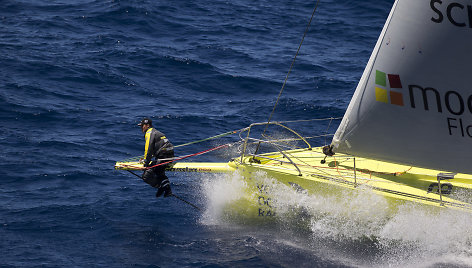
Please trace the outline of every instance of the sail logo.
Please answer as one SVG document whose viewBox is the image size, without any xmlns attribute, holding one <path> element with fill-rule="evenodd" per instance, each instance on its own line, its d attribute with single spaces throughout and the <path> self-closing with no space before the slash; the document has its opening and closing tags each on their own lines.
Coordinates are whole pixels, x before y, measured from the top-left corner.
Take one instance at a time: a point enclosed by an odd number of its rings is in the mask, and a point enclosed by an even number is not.
<svg viewBox="0 0 472 268">
<path fill-rule="evenodd" d="M 431 9 L 436 13 L 436 16 L 431 17 L 431 20 L 436 23 L 442 23 L 446 20 L 444 14 L 446 14 L 447 20 L 453 25 L 457 27 L 467 27 L 472 28 L 472 5 L 464 5 L 458 2 L 444 3 L 444 6 L 442 0 L 431 0 L 430 5 Z"/>
<path fill-rule="evenodd" d="M 403 98 L 403 94 L 397 90 L 403 89 L 399 74 L 387 74 L 384 72 L 376 70 L 375 83 L 375 93 L 376 101 L 399 106 L 404 106 Z M 388 81 L 388 87 L 387 84 L 387 79 Z"/>
<path fill-rule="evenodd" d="M 472 115 L 472 94 L 467 92 L 465 96 L 460 93 L 465 90 L 457 91 L 451 90 L 445 91 L 429 86 L 425 87 L 417 84 L 412 84 L 406 83 L 405 89 L 403 93 L 401 91 L 403 87 L 399 74 L 388 74 L 376 69 L 375 78 L 375 101 L 404 107 L 404 94 L 406 99 L 406 105 L 414 109 L 424 110 L 425 112 L 436 111 L 440 114 L 444 114 L 447 116 L 445 125 L 448 130 L 450 136 L 459 135 L 463 137 L 467 136 L 472 138 L 472 124 L 466 122 L 462 116 L 468 116 Z"/>
</svg>

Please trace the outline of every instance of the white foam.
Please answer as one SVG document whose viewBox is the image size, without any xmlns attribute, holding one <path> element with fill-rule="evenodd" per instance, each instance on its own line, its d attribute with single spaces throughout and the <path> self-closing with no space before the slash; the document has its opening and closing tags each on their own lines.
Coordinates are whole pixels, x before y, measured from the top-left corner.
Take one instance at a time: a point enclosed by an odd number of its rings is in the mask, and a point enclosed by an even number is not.
<svg viewBox="0 0 472 268">
<path fill-rule="evenodd" d="M 246 194 L 247 183 L 238 172 L 230 174 L 207 174 L 203 175 L 202 190 L 206 200 L 206 210 L 201 221 L 206 224 L 217 224 L 225 219 L 225 213 L 231 213 L 225 210 L 226 208 L 232 202 L 241 198 Z"/>
<path fill-rule="evenodd" d="M 304 247 L 308 250 L 316 248 L 316 252 L 334 256 L 338 259 L 346 259 L 346 263 L 364 266 L 415 267 L 428 267 L 440 264 L 448 264 L 472 266 L 472 215 L 464 212 L 447 209 L 438 211 L 426 209 L 418 205 L 407 203 L 398 207 L 398 211 L 392 214 L 385 198 L 365 189 L 361 191 L 347 191 L 339 197 L 308 194 L 296 190 L 269 177 L 263 172 L 253 173 L 253 178 L 261 184 L 266 185 L 273 205 L 276 209 L 274 229 L 289 232 L 298 232 L 306 237 Z M 202 224 L 228 225 L 228 218 L 224 217 L 227 205 L 247 194 L 248 184 L 238 172 L 231 174 L 204 175 L 202 189 L 206 197 L 207 209 L 202 219 Z M 325 247 L 322 251 L 318 247 Z"/>
</svg>

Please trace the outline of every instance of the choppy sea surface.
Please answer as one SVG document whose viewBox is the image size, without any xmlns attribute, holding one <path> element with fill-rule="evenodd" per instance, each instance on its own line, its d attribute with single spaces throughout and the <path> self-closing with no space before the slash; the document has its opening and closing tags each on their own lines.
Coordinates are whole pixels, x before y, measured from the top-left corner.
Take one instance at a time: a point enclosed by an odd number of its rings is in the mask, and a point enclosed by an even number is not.
<svg viewBox="0 0 472 268">
<path fill-rule="evenodd" d="M 375 196 L 363 195 L 336 202 L 304 196 L 282 188 L 280 193 L 290 204 L 303 208 L 303 218 L 280 218 L 270 224 L 260 224 L 222 217 L 221 205 L 237 193 L 244 181 L 238 174 L 220 175 L 169 173 L 174 193 L 200 207 L 199 211 L 174 198 L 155 199 L 155 190 L 127 172 L 114 170 L 115 161 L 143 154 L 143 135 L 136 125 L 143 116 L 151 117 L 157 127 L 176 145 L 198 140 L 267 120 L 277 97 L 315 5 L 314 1 L 289 0 L 253 1 L 241 0 L 225 1 L 75 0 L 1 0 L 0 14 L 0 267 L 463 267 L 472 266 L 472 217 L 454 212 L 431 215 L 410 206 L 402 207 L 395 216 L 386 216 Z M 273 117 L 280 121 L 343 116 L 394 0 L 339 1 L 327 0 L 320 3 Z M 177 148 L 176 155 L 185 155 L 203 151 L 228 141 L 237 141 L 239 137 L 226 137 L 226 140 L 215 140 Z M 236 153 L 228 150 L 195 157 L 188 161 L 227 161 Z M 325 127 L 315 121 L 301 128 L 306 135 L 314 135 Z"/>
</svg>

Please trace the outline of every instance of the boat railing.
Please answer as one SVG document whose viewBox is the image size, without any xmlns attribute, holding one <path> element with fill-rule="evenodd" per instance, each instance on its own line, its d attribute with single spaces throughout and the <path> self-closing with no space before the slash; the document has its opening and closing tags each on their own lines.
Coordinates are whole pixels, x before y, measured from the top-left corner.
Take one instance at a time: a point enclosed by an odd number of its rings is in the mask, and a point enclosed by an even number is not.
<svg viewBox="0 0 472 268">
<path fill-rule="evenodd" d="M 270 141 L 268 141 L 252 138 L 247 139 L 262 143 L 266 143 L 272 145 L 276 148 L 278 152 L 282 154 L 288 161 L 289 162 L 280 160 L 268 157 L 258 154 L 254 154 L 250 153 L 242 154 L 241 158 L 241 162 L 242 162 L 245 155 L 248 156 L 253 156 L 254 158 L 251 159 L 255 159 L 255 157 L 277 161 L 283 163 L 291 163 L 297 170 L 300 176 L 302 175 L 301 171 L 294 161 L 278 146 L 274 143 Z"/>
<path fill-rule="evenodd" d="M 312 146 L 307 140 L 316 138 L 323 139 L 324 137 L 324 145 L 327 141 L 326 138 L 334 135 L 332 134 L 328 134 L 329 129 L 333 121 L 339 120 L 343 119 L 341 117 L 337 118 L 330 117 L 332 118 L 312 119 L 277 122 L 269 122 L 253 123 L 246 128 L 239 132 L 239 136 L 242 142 L 242 148 L 240 151 L 241 155 L 240 160 L 242 164 L 246 156 L 248 162 L 257 163 L 261 162 L 257 159 L 265 159 L 282 163 L 287 163 L 293 165 L 300 176 L 302 175 L 300 167 L 301 164 L 296 163 L 301 161 L 296 157 L 291 155 L 284 146 L 288 146 L 289 150 L 294 149 L 289 143 L 293 141 L 301 141 L 304 146 L 297 146 L 297 149 L 312 150 Z M 312 122 L 315 121 L 327 121 L 327 127 L 323 134 L 321 135 L 310 137 L 305 137 L 291 128 L 285 125 L 291 123 Z M 266 131 L 270 125 L 277 126 L 291 133 L 294 137 L 288 138 L 275 139 L 266 134 Z M 275 149 L 275 151 L 279 153 L 284 157 L 280 158 L 276 157 L 274 159 L 267 154 L 258 153 L 258 150 L 261 144 L 266 144 Z M 253 129 L 259 126 L 264 126 L 264 131 L 261 133 Z M 250 152 L 249 147 L 257 143 L 257 147 L 254 152 Z M 255 136 L 254 133 L 261 134 L 262 138 L 250 137 Z M 356 180 L 356 172 L 354 167 L 354 180 Z M 299 161 L 295 161 L 296 158 Z"/>
<path fill-rule="evenodd" d="M 243 147 L 241 154 L 241 164 L 245 156 L 253 156 L 252 160 L 255 161 L 256 157 L 266 159 L 282 162 L 291 163 L 295 167 L 301 177 L 302 174 L 300 169 L 297 165 L 284 151 L 277 143 L 282 141 L 295 140 L 293 139 L 266 139 L 266 140 L 250 137 L 252 128 L 256 126 L 269 125 L 275 125 L 283 128 L 294 134 L 294 135 L 298 137 L 296 140 L 301 140 L 307 145 L 306 149 L 311 150 L 312 148 L 309 142 L 301 135 L 297 132 L 290 128 L 284 125 L 279 122 L 271 122 L 269 123 L 266 122 L 262 123 L 253 123 L 247 128 L 242 132 L 247 131 L 247 134 L 245 138 L 241 137 L 244 142 Z M 258 154 L 257 153 L 257 149 L 255 153 L 247 152 L 249 142 L 250 143 L 257 143 L 259 148 L 259 144 L 268 144 L 275 148 L 278 152 L 284 156 L 284 158 L 288 160 L 288 162 L 277 159 L 275 159 Z M 262 136 L 266 137 L 263 132 Z"/>
</svg>

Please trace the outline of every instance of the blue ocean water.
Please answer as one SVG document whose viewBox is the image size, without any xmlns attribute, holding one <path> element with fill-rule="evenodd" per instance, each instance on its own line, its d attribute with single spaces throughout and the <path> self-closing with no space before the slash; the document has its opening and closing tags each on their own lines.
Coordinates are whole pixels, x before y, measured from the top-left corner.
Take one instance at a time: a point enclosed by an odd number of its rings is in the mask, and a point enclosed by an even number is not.
<svg viewBox="0 0 472 268">
<path fill-rule="evenodd" d="M 236 0 L 231 1 L 65 0 L 2 0 L 0 12 L 0 186 L 0 267 L 342 267 L 417 266 L 436 267 L 472 265 L 469 229 L 455 228 L 447 238 L 438 242 L 433 230 L 424 230 L 424 226 L 434 225 L 443 230 L 455 223 L 460 227 L 468 226 L 468 219 L 454 215 L 443 221 L 406 212 L 393 219 L 382 217 L 366 221 L 355 215 L 333 218 L 319 214 L 308 219 L 308 228 L 297 227 L 297 221 L 265 225 L 247 224 L 220 219 L 215 206 L 239 179 L 215 175 L 169 173 L 175 193 L 204 209 L 200 212 L 173 198 L 155 199 L 153 189 L 128 173 L 113 170 L 115 161 L 143 154 L 144 137 L 136 125 L 143 116 L 151 117 L 157 127 L 176 145 L 198 140 L 267 120 L 314 7 L 315 1 L 289 0 L 258 1 Z M 320 2 L 273 119 L 286 120 L 338 117 L 343 115 L 394 0 L 340 1 L 328 0 Z M 185 155 L 205 150 L 222 143 L 215 141 L 178 148 L 176 154 Z M 198 156 L 190 161 L 227 161 L 229 152 Z M 313 135 L 326 127 L 315 122 L 302 128 L 302 132 Z"/>
</svg>

